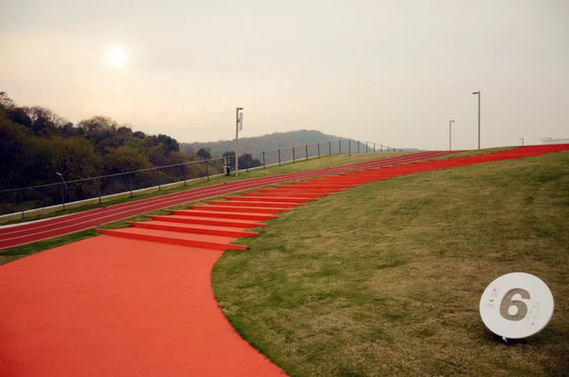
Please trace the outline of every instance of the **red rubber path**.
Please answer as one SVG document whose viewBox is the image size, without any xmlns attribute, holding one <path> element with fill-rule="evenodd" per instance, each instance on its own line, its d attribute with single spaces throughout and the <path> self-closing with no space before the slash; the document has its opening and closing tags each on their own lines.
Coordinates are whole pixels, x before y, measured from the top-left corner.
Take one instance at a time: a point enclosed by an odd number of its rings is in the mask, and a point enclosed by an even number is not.
<svg viewBox="0 0 569 377">
<path fill-rule="evenodd" d="M 99 236 L 50 250 L 0 266 L 0 377 L 16 377 L 189 376 L 218 376 L 222 377 L 281 376 L 281 370 L 248 345 L 231 327 L 219 309 L 210 287 L 210 270 L 223 251 L 193 248 L 128 239 Z"/>
</svg>

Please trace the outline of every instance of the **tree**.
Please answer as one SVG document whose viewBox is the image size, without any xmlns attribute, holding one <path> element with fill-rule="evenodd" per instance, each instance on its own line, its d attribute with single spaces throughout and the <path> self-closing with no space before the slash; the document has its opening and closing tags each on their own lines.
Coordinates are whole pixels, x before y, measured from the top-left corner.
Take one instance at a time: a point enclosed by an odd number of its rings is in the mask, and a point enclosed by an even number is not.
<svg viewBox="0 0 569 377">
<path fill-rule="evenodd" d="M 2 91 L 1 93 L 0 91 L 0 107 L 1 107 L 6 110 L 15 107 L 15 104 L 13 100 L 8 96 L 6 92 Z"/>
<path fill-rule="evenodd" d="M 68 180 L 89 178 L 98 175 L 101 171 L 101 157 L 95 154 L 94 146 L 86 139 L 79 137 L 56 137 L 51 139 L 53 147 L 53 163 L 57 171 L 62 173 Z"/>
<path fill-rule="evenodd" d="M 56 114 L 52 111 L 46 108 L 39 106 L 34 106 L 25 108 L 28 115 L 32 122 L 32 128 L 35 134 L 47 137 L 55 135 L 59 133 L 58 128 L 62 128 L 68 121 Z"/>
<path fill-rule="evenodd" d="M 197 155 L 199 157 L 205 160 L 211 158 L 211 154 L 209 148 L 202 148 L 198 150 Z"/>
<path fill-rule="evenodd" d="M 259 166 L 262 164 L 260 160 L 256 159 L 253 158 L 251 154 L 243 154 L 243 155 L 239 157 L 239 168 L 242 169 L 247 169 Z"/>
<path fill-rule="evenodd" d="M 122 145 L 132 138 L 133 134 L 133 133 L 130 127 L 122 126 L 117 129 L 116 134 L 116 139 L 119 145 Z"/>
<path fill-rule="evenodd" d="M 163 144 L 159 143 L 158 145 L 147 148 L 146 151 L 152 165 L 157 166 L 162 166 L 167 164 L 168 159 L 168 155 L 165 154 L 163 148 Z"/>
<path fill-rule="evenodd" d="M 183 153 L 175 151 L 176 152 L 171 152 L 168 157 L 166 163 L 168 165 L 181 164 L 189 161 L 189 156 Z"/>
<path fill-rule="evenodd" d="M 109 117 L 99 116 L 94 116 L 94 117 L 87 119 L 81 121 L 77 126 L 84 129 L 87 136 L 97 135 L 104 132 L 108 132 L 115 131 L 117 127 L 117 123 L 113 119 Z"/>
<path fill-rule="evenodd" d="M 166 135 L 160 134 L 159 133 L 157 137 L 156 138 L 157 143 L 161 143 L 163 144 L 163 148 L 166 153 L 168 153 L 172 151 L 179 151 L 179 145 L 176 139 L 170 137 Z"/>
<path fill-rule="evenodd" d="M 120 173 L 143 169 L 151 167 L 151 165 L 148 156 L 141 149 L 129 144 L 124 145 L 114 149 L 108 149 L 104 159 L 105 173 L 107 174 Z"/>
<path fill-rule="evenodd" d="M 82 130 L 86 138 L 92 141 L 95 145 L 97 152 L 104 154 L 105 148 L 114 148 L 120 145 L 119 141 L 117 139 L 117 124 L 112 118 L 101 116 L 96 116 L 89 119 L 83 120 L 79 123 L 78 127 Z"/>
<path fill-rule="evenodd" d="M 73 123 L 69 122 L 68 122 L 60 128 L 60 132 L 63 137 L 65 137 L 82 136 L 84 131 L 80 128 L 74 127 Z"/>
<path fill-rule="evenodd" d="M 2 188 L 10 188 L 34 185 L 50 182 L 52 180 L 51 174 L 54 174 L 53 161 L 52 157 L 54 148 L 51 140 L 35 136 L 30 128 L 11 122 L 8 118 L 0 119 L 0 175 L 2 178 L 0 184 Z"/>
<path fill-rule="evenodd" d="M 9 117 L 9 119 L 15 123 L 28 127 L 32 128 L 32 120 L 27 113 L 26 109 L 21 107 L 12 107 L 6 109 L 6 113 Z"/>
<path fill-rule="evenodd" d="M 0 178 L 0 189 L 6 189 L 15 187 L 19 184 L 17 177 L 19 168 L 16 164 L 17 158 L 25 153 L 26 142 L 34 137 L 31 129 L 12 121 L 6 112 L 0 107 Z"/>
</svg>

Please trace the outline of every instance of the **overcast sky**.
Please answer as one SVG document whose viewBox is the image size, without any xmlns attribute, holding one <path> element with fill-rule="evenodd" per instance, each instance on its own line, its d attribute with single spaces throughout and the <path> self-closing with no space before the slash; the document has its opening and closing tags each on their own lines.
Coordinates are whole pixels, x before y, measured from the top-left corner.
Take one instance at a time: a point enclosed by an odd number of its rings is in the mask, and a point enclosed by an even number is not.
<svg viewBox="0 0 569 377">
<path fill-rule="evenodd" d="M 464 149 L 477 148 L 477 99 L 472 91 L 482 91 L 482 147 L 519 144 L 522 136 L 528 144 L 539 144 L 541 137 L 569 138 L 569 0 L 355 0 L 349 1 L 191 0 L 165 1 L 97 0 L 4 0 L 0 2 L 0 91 L 5 91 L 20 105 L 42 105 L 75 122 L 96 115 L 105 115 L 146 133 L 165 133 L 182 142 L 234 139 L 235 106 L 245 107 L 243 137 L 301 129 L 316 129 L 325 133 L 400 147 L 448 149 L 448 121 L 453 118 L 453 147 Z M 123 66 L 114 66 L 109 59 L 110 50 L 122 48 L 129 57 Z"/>
</svg>

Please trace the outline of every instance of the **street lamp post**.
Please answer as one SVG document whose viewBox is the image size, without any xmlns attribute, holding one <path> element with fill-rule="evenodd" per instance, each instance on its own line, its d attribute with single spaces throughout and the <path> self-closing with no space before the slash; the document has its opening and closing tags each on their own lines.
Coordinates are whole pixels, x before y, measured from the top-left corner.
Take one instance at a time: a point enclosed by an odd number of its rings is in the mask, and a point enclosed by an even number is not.
<svg viewBox="0 0 569 377">
<path fill-rule="evenodd" d="M 239 113 L 244 109 L 240 107 L 236 107 L 236 138 L 235 159 L 235 175 L 237 178 L 238 174 L 238 141 L 239 131 L 242 130 L 243 117 L 243 113 Z"/>
<path fill-rule="evenodd" d="M 482 149 L 481 148 L 480 137 L 480 128 L 481 108 L 481 92 L 479 91 L 475 92 L 473 92 L 474 95 L 478 95 L 478 150 Z"/>
<path fill-rule="evenodd" d="M 449 151 L 451 151 L 452 150 L 451 145 L 451 126 L 453 122 L 456 122 L 453 120 L 449 120 Z"/>
<path fill-rule="evenodd" d="M 58 172 L 56 172 L 56 176 L 57 174 L 61 179 L 63 182 L 63 184 L 64 185 L 67 192 L 69 191 L 69 189 L 66 183 L 66 182 L 63 177 L 62 173 Z M 63 210 L 65 210 L 65 197 L 63 187 L 62 185 L 61 193 L 62 195 L 62 202 Z"/>
<path fill-rule="evenodd" d="M 523 147 L 524 145 L 524 138 L 520 138 L 522 145 Z"/>
</svg>

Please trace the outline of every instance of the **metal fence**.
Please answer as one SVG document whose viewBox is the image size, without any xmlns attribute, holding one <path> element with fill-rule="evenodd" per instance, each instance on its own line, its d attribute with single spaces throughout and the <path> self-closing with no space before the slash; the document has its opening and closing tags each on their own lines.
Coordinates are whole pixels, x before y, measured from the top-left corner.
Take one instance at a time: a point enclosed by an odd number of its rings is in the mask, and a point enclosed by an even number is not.
<svg viewBox="0 0 569 377">
<path fill-rule="evenodd" d="M 225 166 L 229 165 L 232 171 L 235 164 L 235 156 L 197 161 L 101 176 L 46 184 L 28 187 L 0 190 L 0 215 L 6 215 L 20 212 L 23 219 L 27 211 L 53 206 L 61 206 L 64 211 L 66 204 L 94 199 L 101 203 L 103 197 L 121 194 L 128 194 L 132 197 L 136 191 L 151 188 L 161 190 L 163 186 L 173 183 L 187 184 L 187 180 L 204 179 L 209 180 L 211 176 L 226 174 Z M 333 142 L 307 144 L 266 151 L 242 154 L 239 158 L 239 171 L 246 171 L 250 169 L 261 168 L 271 165 L 276 165 L 336 154 L 389 152 L 397 149 L 377 143 L 357 141 L 346 139 Z"/>
</svg>

